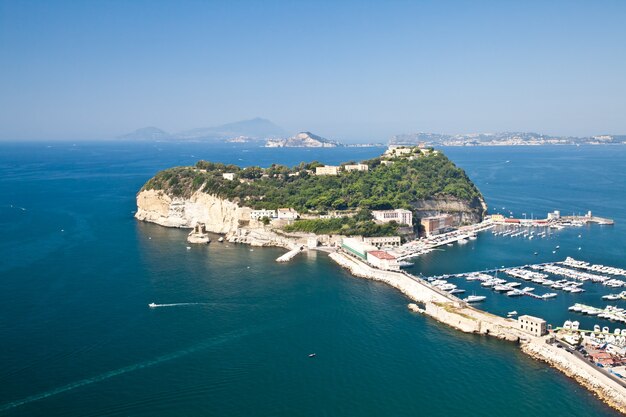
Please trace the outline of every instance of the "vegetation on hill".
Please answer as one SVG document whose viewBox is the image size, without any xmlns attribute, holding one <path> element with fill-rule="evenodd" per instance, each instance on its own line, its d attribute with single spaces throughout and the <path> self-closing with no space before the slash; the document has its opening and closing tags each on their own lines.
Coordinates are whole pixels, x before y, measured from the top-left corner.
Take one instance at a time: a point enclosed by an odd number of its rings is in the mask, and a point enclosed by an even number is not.
<svg viewBox="0 0 626 417">
<path fill-rule="evenodd" d="M 396 234 L 399 225 L 394 221 L 389 223 L 381 224 L 373 223 L 370 210 L 365 209 L 361 209 L 354 217 L 344 217 L 325 219 L 309 219 L 299 220 L 284 227 L 284 230 L 288 232 L 308 232 L 318 234 L 335 234 L 350 235 L 373 236 L 387 236 Z"/>
<path fill-rule="evenodd" d="M 481 197 L 480 193 L 462 169 L 455 166 L 446 156 L 439 152 L 431 152 L 412 160 L 401 157 L 391 158 L 392 164 L 383 165 L 380 157 L 363 162 L 369 166 L 369 171 L 364 172 L 358 171 L 342 172 L 337 176 L 314 176 L 315 166 L 322 166 L 319 162 L 303 163 L 291 168 L 281 165 L 273 165 L 267 168 L 253 166 L 247 168 L 204 161 L 200 161 L 193 167 L 176 167 L 159 172 L 144 185 L 143 189 L 163 190 L 173 196 L 188 197 L 198 190 L 231 200 L 255 209 L 276 209 L 282 207 L 292 207 L 301 213 L 313 212 L 320 213 L 336 210 L 411 208 L 411 203 L 423 199 L 442 197 L 453 197 L 470 202 Z M 222 173 L 235 173 L 235 180 L 228 180 L 223 178 Z"/>
</svg>

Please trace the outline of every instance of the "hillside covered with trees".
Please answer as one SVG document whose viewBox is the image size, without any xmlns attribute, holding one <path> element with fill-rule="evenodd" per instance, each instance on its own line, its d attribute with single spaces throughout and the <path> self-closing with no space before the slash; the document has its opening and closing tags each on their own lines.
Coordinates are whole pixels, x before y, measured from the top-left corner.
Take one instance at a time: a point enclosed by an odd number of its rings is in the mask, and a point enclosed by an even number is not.
<svg viewBox="0 0 626 417">
<path fill-rule="evenodd" d="M 337 176 L 315 176 L 315 167 L 323 165 L 318 162 L 302 163 L 293 167 L 275 165 L 265 168 L 254 166 L 243 168 L 233 165 L 201 161 L 190 167 L 176 167 L 159 172 L 143 186 L 144 190 L 162 190 L 172 196 L 188 197 L 198 190 L 237 202 L 241 205 L 257 209 L 275 209 L 283 207 L 291 207 L 302 213 L 316 213 L 321 214 L 331 211 L 341 210 L 406 208 L 411 210 L 411 203 L 420 200 L 434 198 L 454 198 L 470 202 L 482 198 L 481 194 L 465 173 L 440 152 L 430 151 L 412 159 L 403 157 L 380 157 L 362 162 L 369 166 L 369 171 L 343 171 Z M 223 178 L 223 173 L 234 173 L 234 181 Z"/>
</svg>

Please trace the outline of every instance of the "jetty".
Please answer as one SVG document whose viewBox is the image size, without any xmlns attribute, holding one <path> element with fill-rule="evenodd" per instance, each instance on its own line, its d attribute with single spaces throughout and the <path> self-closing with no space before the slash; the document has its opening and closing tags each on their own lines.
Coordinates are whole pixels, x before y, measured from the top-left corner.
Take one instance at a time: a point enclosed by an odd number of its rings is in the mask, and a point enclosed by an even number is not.
<svg viewBox="0 0 626 417">
<path fill-rule="evenodd" d="M 290 261 L 292 259 L 303 250 L 303 246 L 297 246 L 292 249 L 286 253 L 277 258 L 276 261 L 281 263 Z"/>
</svg>

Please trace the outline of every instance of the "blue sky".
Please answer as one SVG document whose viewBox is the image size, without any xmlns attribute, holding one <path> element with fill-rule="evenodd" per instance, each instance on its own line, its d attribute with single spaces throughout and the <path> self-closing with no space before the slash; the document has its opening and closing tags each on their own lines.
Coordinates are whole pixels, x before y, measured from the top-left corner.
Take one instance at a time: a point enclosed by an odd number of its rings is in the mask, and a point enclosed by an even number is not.
<svg viewBox="0 0 626 417">
<path fill-rule="evenodd" d="M 172 132 L 198 127 L 204 127 L 258 116 L 268 118 L 290 131 L 308 130 L 340 141 L 387 140 L 392 134 L 419 131 L 454 133 L 485 131 L 534 131 L 558 135 L 626 134 L 626 2 L 620 1 L 466 1 L 343 1 L 317 2 L 175 1 L 0 1 L 0 139 L 96 139 L 112 137 L 145 126 L 156 126 Z"/>
</svg>

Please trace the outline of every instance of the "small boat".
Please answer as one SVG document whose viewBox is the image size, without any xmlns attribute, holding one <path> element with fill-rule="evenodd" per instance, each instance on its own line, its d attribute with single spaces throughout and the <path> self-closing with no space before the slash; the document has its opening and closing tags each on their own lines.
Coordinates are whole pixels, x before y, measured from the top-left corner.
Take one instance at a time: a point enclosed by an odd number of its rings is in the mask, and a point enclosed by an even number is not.
<svg viewBox="0 0 626 417">
<path fill-rule="evenodd" d="M 191 247 L 189 246 L 186 247 L 187 250 L 191 250 Z"/>
<path fill-rule="evenodd" d="M 538 252 L 534 252 L 534 255 L 538 255 Z"/>
<path fill-rule="evenodd" d="M 148 304 L 149 308 L 156 308 L 158 305 L 155 303 L 153 302 Z"/>
<path fill-rule="evenodd" d="M 621 298 L 619 295 L 613 294 L 610 294 L 602 296 L 602 299 L 607 300 L 617 300 Z"/>
<path fill-rule="evenodd" d="M 558 294 L 556 293 L 547 293 L 540 296 L 544 299 L 548 299 L 557 297 Z"/>
<path fill-rule="evenodd" d="M 463 289 L 456 288 L 454 289 L 453 289 L 449 291 L 447 291 L 451 294 L 458 294 L 463 293 L 466 291 Z"/>
<path fill-rule="evenodd" d="M 478 302 L 484 301 L 486 298 L 486 296 L 481 296 L 471 295 L 467 297 L 462 301 L 465 301 L 469 303 Z"/>
<path fill-rule="evenodd" d="M 316 357 L 316 353 L 312 353 L 307 356 L 310 358 Z"/>
<path fill-rule="evenodd" d="M 224 237 L 219 237 L 218 240 L 218 242 L 223 242 L 224 241 Z"/>
<path fill-rule="evenodd" d="M 506 293 L 507 296 L 512 297 L 517 296 L 521 296 L 525 293 L 519 290 L 515 289 Z"/>
<path fill-rule="evenodd" d="M 511 317 L 512 316 L 518 315 L 518 312 L 516 311 L 511 311 L 507 313 L 507 316 Z"/>
</svg>

